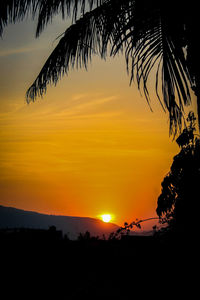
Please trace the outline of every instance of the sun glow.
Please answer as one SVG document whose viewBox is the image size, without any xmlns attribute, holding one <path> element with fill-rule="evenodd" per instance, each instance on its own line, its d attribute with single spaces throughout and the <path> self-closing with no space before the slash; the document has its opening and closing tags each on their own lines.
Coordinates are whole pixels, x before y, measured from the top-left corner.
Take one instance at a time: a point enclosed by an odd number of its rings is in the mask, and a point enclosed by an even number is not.
<svg viewBox="0 0 200 300">
<path fill-rule="evenodd" d="M 101 217 L 103 222 L 107 223 L 111 221 L 111 219 L 112 219 L 110 214 L 103 214 Z"/>
</svg>

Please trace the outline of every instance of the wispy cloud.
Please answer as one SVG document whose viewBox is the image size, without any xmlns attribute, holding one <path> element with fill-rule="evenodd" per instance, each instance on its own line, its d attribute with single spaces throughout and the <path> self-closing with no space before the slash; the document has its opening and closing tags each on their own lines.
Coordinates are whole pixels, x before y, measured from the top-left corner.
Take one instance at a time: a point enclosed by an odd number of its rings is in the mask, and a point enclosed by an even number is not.
<svg viewBox="0 0 200 300">
<path fill-rule="evenodd" d="M 75 105 L 74 105 L 73 109 L 76 111 L 82 111 L 89 108 L 98 106 L 106 103 L 111 102 L 111 101 L 116 99 L 116 96 L 111 96 L 107 97 L 103 97 L 95 99 L 92 99 L 92 97 L 86 101 L 82 101 L 82 102 Z"/>
<path fill-rule="evenodd" d="M 17 48 L 9 49 L 1 51 L 0 52 L 0 57 L 4 57 L 13 55 L 26 53 L 34 51 L 38 49 L 39 48 L 33 47 L 23 47 L 21 48 Z"/>
<path fill-rule="evenodd" d="M 32 105 L 27 107 L 26 105 L 20 107 L 18 113 L 20 113 L 26 118 L 28 113 L 29 119 L 32 117 L 36 118 L 42 118 L 43 120 L 50 117 L 50 118 L 61 120 L 63 117 L 66 121 L 66 118 L 70 119 L 85 118 L 91 118 L 91 119 L 99 117 L 114 117 L 122 113 L 121 111 L 114 106 L 112 102 L 116 100 L 118 97 L 114 95 L 110 96 L 106 96 L 90 94 L 78 94 L 73 96 L 69 99 L 65 101 L 61 100 L 62 101 L 54 101 L 42 103 L 35 103 Z"/>
</svg>

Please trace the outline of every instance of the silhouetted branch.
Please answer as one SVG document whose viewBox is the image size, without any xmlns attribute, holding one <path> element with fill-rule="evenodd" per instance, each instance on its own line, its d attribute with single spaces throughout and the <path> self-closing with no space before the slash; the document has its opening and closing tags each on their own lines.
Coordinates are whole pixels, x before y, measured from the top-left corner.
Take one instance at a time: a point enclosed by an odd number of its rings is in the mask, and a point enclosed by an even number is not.
<svg viewBox="0 0 200 300">
<path fill-rule="evenodd" d="M 120 239 L 120 238 L 124 233 L 129 234 L 131 229 L 132 230 L 135 227 L 139 229 L 141 229 L 141 225 L 140 224 L 147 221 L 155 220 L 159 220 L 159 218 L 157 217 L 152 217 L 150 218 L 139 220 L 134 221 L 129 224 L 126 222 L 125 221 L 124 226 L 122 226 L 114 232 L 111 233 L 109 237 L 109 240 L 114 239 Z"/>
</svg>

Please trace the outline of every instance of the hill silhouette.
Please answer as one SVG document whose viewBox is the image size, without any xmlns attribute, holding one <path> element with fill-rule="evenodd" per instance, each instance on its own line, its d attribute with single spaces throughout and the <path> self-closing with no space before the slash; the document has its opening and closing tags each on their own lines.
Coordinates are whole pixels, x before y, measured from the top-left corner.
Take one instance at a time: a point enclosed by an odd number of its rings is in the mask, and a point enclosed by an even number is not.
<svg viewBox="0 0 200 300">
<path fill-rule="evenodd" d="M 102 235 L 108 236 L 112 232 L 120 227 L 116 225 L 111 223 L 105 223 L 98 219 L 86 217 L 81 217 L 63 216 L 43 214 L 37 213 L 38 212 L 27 211 L 10 207 L 0 206 L 0 228 L 20 228 L 43 229 L 47 229 L 51 226 L 55 226 L 58 230 L 62 230 L 63 234 L 65 234 L 72 240 L 77 239 L 80 233 L 84 233 L 88 230 L 92 236 L 97 236 L 102 237 Z"/>
</svg>

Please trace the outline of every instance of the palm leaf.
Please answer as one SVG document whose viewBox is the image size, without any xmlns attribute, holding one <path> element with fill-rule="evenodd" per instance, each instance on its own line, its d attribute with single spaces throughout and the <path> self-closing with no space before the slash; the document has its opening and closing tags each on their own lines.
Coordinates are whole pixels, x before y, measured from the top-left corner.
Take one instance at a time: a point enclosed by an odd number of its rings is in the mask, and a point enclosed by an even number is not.
<svg viewBox="0 0 200 300">
<path fill-rule="evenodd" d="M 106 0 L 4 0 L 0 2 L 0 37 L 2 34 L 5 26 L 10 23 L 14 23 L 18 21 L 22 21 L 29 13 L 34 19 L 38 15 L 38 21 L 37 25 L 36 36 L 38 36 L 44 28 L 44 26 L 48 24 L 52 19 L 54 15 L 61 13 L 63 18 L 70 16 L 72 14 L 74 21 L 77 16 L 77 12 L 80 11 L 80 13 L 84 14 L 86 7 L 90 10 L 95 6 L 100 6 Z"/>
<path fill-rule="evenodd" d="M 191 101 L 190 97 L 189 84 L 192 84 L 185 57 L 181 38 L 177 38 L 177 35 L 181 36 L 182 27 L 178 28 L 174 35 L 173 20 L 171 26 L 166 20 L 166 16 L 158 9 L 153 8 L 152 14 L 150 8 L 146 14 L 146 8 L 141 6 L 139 11 L 137 11 L 137 19 L 134 15 L 130 15 L 129 19 L 116 38 L 112 50 L 114 56 L 123 46 L 126 47 L 125 56 L 126 56 L 127 70 L 131 70 L 130 81 L 132 82 L 136 78 L 139 90 L 142 87 L 145 96 L 149 105 L 150 105 L 150 98 L 148 86 L 148 82 L 149 76 L 152 70 L 155 69 L 155 87 L 158 98 L 164 110 L 168 110 L 170 121 L 170 132 L 171 134 L 173 129 L 175 134 L 182 127 L 183 109 L 184 105 L 188 105 Z M 162 99 L 160 95 L 160 82 L 162 89 Z"/>
<path fill-rule="evenodd" d="M 4 27 L 10 23 L 14 23 L 18 21 L 22 21 L 30 12 L 34 15 L 38 0 L 5 0 L 0 2 L 0 36 L 2 36 L 3 31 Z"/>
<path fill-rule="evenodd" d="M 87 68 L 88 63 L 92 60 L 92 55 L 97 54 L 104 58 L 106 58 L 108 46 L 114 39 L 118 27 L 121 23 L 120 14 L 121 10 L 119 5 L 119 10 L 113 8 L 109 1 L 93 10 L 84 14 L 85 15 L 67 29 L 52 53 L 47 60 L 38 76 L 32 85 L 28 90 L 26 96 L 28 102 L 35 99 L 37 96 L 41 96 L 46 92 L 47 84 L 52 84 L 56 85 L 61 76 L 68 73 L 70 66 L 71 68 L 78 67 L 83 67 Z M 123 0 L 117 2 L 122 2 Z"/>
<path fill-rule="evenodd" d="M 38 6 L 38 20 L 36 32 L 36 37 L 38 37 L 46 25 L 52 20 L 53 16 L 57 14 L 61 14 L 63 19 L 67 17 L 72 16 L 72 20 L 74 23 L 77 19 L 78 14 L 83 16 L 86 12 L 91 11 L 94 7 L 98 7 L 102 5 L 107 0 L 49 0 L 47 1 L 40 1 L 40 3 Z"/>
</svg>

